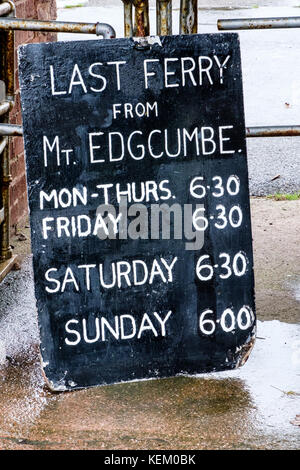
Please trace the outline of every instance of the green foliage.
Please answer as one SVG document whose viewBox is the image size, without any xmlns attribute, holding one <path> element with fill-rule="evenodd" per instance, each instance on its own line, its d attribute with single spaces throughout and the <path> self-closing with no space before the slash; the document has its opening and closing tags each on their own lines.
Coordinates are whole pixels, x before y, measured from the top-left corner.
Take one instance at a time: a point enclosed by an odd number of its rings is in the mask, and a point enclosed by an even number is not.
<svg viewBox="0 0 300 470">
<path fill-rule="evenodd" d="M 73 8 L 77 8 L 85 6 L 84 4 L 77 4 L 75 5 L 67 5 L 63 8 L 67 8 L 69 9 Z"/>
<path fill-rule="evenodd" d="M 300 191 L 294 193 L 288 194 L 290 193 L 285 194 L 281 193 L 277 193 L 273 195 L 269 195 L 268 198 L 273 199 L 274 199 L 277 201 L 290 200 L 288 201 L 299 200 L 300 198 Z"/>
</svg>

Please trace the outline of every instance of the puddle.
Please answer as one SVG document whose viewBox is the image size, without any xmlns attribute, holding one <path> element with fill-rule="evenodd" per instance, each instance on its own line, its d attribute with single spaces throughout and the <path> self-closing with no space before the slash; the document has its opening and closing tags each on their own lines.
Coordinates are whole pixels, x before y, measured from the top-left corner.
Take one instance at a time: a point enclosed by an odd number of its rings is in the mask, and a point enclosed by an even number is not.
<svg viewBox="0 0 300 470">
<path fill-rule="evenodd" d="M 248 361 L 241 369 L 213 374 L 129 383 L 54 395 L 46 389 L 39 362 L 38 347 L 38 334 L 31 264 L 29 257 L 20 271 L 11 273 L 0 286 L 0 373 L 0 448 L 69 449 L 153 449 L 256 448 L 289 449 L 300 448 L 300 429 L 290 423 L 300 411 L 300 324 L 271 321 L 258 322 L 257 341 Z M 299 101 L 297 80 L 299 65 L 296 57 L 299 52 L 296 30 L 240 32 L 245 82 L 247 125 L 297 124 L 299 115 Z M 217 32 L 218 10 L 223 10 L 222 17 L 295 16 L 297 2 L 288 0 L 225 1 L 219 0 L 208 12 L 209 2 L 199 1 L 199 32 Z M 123 34 L 122 0 L 103 0 L 100 8 L 91 7 L 98 2 L 90 0 L 87 7 L 59 10 L 58 19 L 67 21 L 112 22 L 111 4 L 114 8 L 114 25 L 120 38 Z M 277 287 L 270 291 L 260 282 L 260 288 L 267 300 L 265 309 L 269 317 L 283 318 L 287 321 L 297 321 L 296 305 L 289 304 L 291 292 L 296 303 L 300 302 L 300 282 L 287 285 L 287 292 L 279 297 L 274 297 Z M 60 35 L 59 40 L 86 39 L 86 35 Z M 80 0 L 59 0 L 58 5 L 88 3 Z M 153 7 L 150 12 L 152 29 L 155 35 L 155 15 Z M 174 11 L 174 34 L 178 31 L 178 11 Z M 281 254 L 274 265 L 279 266 L 286 254 L 283 249 L 277 252 Z M 266 248 L 259 247 L 265 265 Z M 286 317 L 278 315 L 283 306 L 287 309 Z M 279 243 L 270 238 L 270 250 Z M 274 266 L 268 261 L 268 272 L 273 274 Z M 288 109 L 283 105 L 286 101 L 292 104 Z M 281 74 L 276 73 L 281 62 Z M 268 95 L 264 83 L 268 83 Z M 290 73 L 292 63 L 294 74 Z"/>
<path fill-rule="evenodd" d="M 298 276 L 288 275 L 289 279 L 289 280 L 283 283 L 283 288 L 284 290 L 288 290 L 293 298 L 298 302 L 300 302 L 300 276 Z M 299 309 L 298 318 L 300 323 L 300 307 Z"/>
<path fill-rule="evenodd" d="M 258 321 L 258 330 L 256 343 L 247 363 L 240 369 L 226 372 L 188 377 L 178 377 L 160 380 L 142 381 L 94 388 L 70 393 L 52 394 L 46 389 L 39 362 L 38 339 L 31 262 L 29 257 L 20 271 L 11 273 L 0 286 L 0 339 L 9 357 L 0 368 L 0 448 L 67 449 L 202 449 L 264 448 L 291 449 L 299 447 L 300 429 L 290 423 L 300 411 L 300 324 L 290 324 L 277 321 Z"/>
<path fill-rule="evenodd" d="M 294 293 L 296 300 L 300 302 L 300 284 L 297 284 L 294 288 Z"/>
<path fill-rule="evenodd" d="M 126 383 L 89 389 L 70 393 L 52 394 L 45 388 L 39 365 L 37 350 L 33 348 L 30 355 L 21 359 L 16 358 L 0 369 L 0 448 L 16 448 L 87 449 L 149 449 L 246 448 L 253 449 L 268 448 L 291 449 L 299 447 L 300 429 L 290 424 L 300 410 L 300 325 L 286 324 L 276 321 L 258 322 L 258 337 L 252 354 L 244 367 L 233 371 L 189 377 L 181 377 Z"/>
<path fill-rule="evenodd" d="M 300 324 L 288 324 L 273 320 L 275 321 L 258 322 L 257 337 L 254 349 L 246 365 L 238 370 L 208 375 L 209 379 L 215 378 L 221 380 L 232 378 L 242 380 L 249 391 L 257 410 L 256 418 L 259 420 L 263 433 L 269 430 L 279 434 L 294 433 L 290 421 L 300 411 Z M 300 443 L 300 431 L 295 438 Z"/>
</svg>

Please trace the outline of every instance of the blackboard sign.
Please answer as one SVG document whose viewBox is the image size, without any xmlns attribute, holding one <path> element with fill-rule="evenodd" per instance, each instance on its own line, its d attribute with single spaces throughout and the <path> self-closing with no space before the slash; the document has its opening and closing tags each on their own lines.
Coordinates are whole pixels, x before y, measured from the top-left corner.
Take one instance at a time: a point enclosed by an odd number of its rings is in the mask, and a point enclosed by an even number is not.
<svg viewBox="0 0 300 470">
<path fill-rule="evenodd" d="M 132 39 L 101 40 L 27 45 L 19 48 L 19 64 L 36 295 L 44 373 L 52 390 L 64 390 L 139 379 L 231 369 L 241 365 L 247 358 L 254 340 L 255 326 L 253 263 L 239 38 L 236 34 L 153 37 L 142 42 Z"/>
</svg>

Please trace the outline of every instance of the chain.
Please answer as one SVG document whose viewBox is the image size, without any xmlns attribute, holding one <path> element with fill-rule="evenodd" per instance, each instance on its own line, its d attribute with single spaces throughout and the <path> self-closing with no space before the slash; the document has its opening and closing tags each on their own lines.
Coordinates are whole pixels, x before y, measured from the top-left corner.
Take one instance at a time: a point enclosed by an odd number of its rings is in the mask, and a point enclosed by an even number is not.
<svg viewBox="0 0 300 470">
<path fill-rule="evenodd" d="M 189 12 L 187 16 L 187 21 L 186 19 L 187 24 L 188 34 L 192 34 L 195 18 L 193 7 L 192 0 L 190 0 L 189 3 Z"/>
</svg>

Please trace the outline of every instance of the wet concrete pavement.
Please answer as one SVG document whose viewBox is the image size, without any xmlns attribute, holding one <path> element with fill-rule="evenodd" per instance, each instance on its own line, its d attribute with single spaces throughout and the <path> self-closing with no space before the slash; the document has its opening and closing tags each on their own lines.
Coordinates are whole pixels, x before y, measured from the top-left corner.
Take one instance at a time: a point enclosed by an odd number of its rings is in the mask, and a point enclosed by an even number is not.
<svg viewBox="0 0 300 470">
<path fill-rule="evenodd" d="M 53 394 L 46 388 L 40 367 L 38 349 L 38 334 L 30 254 L 26 256 L 20 270 L 11 273 L 0 286 L 0 428 L 0 449 L 234 449 L 297 449 L 300 444 L 300 428 L 291 423 L 300 411 L 300 254 L 298 248 L 300 225 L 299 219 L 300 201 L 277 201 L 259 198 L 251 200 L 255 257 L 258 330 L 256 343 L 248 361 L 242 368 L 233 371 L 189 377 L 134 382 L 101 387 L 67 393 Z M 15 250 L 22 254 L 22 243 L 18 242 Z M 287 227 L 288 219 L 292 223 Z"/>
</svg>

